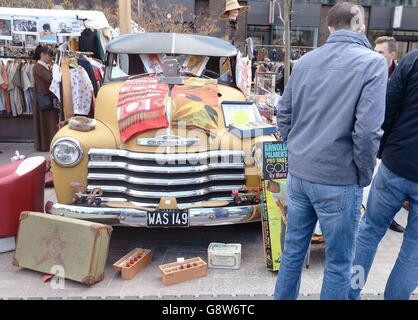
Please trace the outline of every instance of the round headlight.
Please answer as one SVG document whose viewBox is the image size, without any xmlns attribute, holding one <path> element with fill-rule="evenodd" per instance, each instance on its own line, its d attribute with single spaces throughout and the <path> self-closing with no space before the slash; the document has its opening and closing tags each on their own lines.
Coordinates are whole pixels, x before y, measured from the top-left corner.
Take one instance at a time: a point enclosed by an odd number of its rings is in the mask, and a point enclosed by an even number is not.
<svg viewBox="0 0 418 320">
<path fill-rule="evenodd" d="M 83 155 L 83 151 L 80 144 L 76 139 L 70 138 L 60 138 L 53 144 L 51 152 L 53 160 L 61 166 L 66 167 L 73 167 L 77 165 L 81 160 Z"/>
</svg>

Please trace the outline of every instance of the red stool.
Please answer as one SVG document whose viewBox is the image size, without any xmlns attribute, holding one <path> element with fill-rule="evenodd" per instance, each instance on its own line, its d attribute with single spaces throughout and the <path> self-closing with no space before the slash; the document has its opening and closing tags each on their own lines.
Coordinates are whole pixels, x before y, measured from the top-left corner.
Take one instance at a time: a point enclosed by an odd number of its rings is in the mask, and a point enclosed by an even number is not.
<svg viewBox="0 0 418 320">
<path fill-rule="evenodd" d="M 34 157 L 8 164 L 4 166 L 0 167 L 0 205 L 2 209 L 0 212 L 0 238 L 15 237 L 17 234 L 19 222 L 19 216 L 22 211 L 28 211 L 43 212 L 44 198 L 44 184 L 46 165 L 46 161 L 44 157 Z"/>
</svg>

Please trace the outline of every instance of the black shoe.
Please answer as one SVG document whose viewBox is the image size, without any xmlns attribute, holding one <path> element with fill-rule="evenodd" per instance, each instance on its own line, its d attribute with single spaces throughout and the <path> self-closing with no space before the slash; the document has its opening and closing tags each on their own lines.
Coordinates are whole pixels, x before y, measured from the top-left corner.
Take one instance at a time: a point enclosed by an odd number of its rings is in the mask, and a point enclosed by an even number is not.
<svg viewBox="0 0 418 320">
<path fill-rule="evenodd" d="M 405 228 L 397 223 L 395 220 L 393 220 L 390 226 L 390 228 L 391 230 L 399 233 L 403 233 L 405 232 Z"/>
</svg>

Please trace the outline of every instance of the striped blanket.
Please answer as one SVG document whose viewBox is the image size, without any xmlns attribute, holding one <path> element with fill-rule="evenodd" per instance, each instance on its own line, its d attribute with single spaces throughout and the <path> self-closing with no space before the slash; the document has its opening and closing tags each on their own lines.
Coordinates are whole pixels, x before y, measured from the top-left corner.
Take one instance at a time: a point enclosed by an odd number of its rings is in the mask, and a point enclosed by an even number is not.
<svg viewBox="0 0 418 320">
<path fill-rule="evenodd" d="M 135 135 L 153 129 L 167 128 L 169 124 L 165 108 L 165 101 L 169 90 L 168 85 L 160 83 L 156 78 L 140 78 L 126 81 L 120 92 L 117 113 L 117 117 L 121 139 L 124 144 L 126 142 Z"/>
</svg>

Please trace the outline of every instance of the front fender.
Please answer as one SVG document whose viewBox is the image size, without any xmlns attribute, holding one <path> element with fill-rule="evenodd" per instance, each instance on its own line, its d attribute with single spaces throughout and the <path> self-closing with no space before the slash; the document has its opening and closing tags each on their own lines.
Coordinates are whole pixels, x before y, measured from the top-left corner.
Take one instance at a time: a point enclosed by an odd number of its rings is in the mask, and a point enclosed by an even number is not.
<svg viewBox="0 0 418 320">
<path fill-rule="evenodd" d="M 51 147 L 59 138 L 70 137 L 78 140 L 83 150 L 83 155 L 80 163 L 74 167 L 70 168 L 65 168 L 60 166 L 53 160 L 51 160 L 51 169 L 53 177 L 55 190 L 58 202 L 65 204 L 71 204 L 72 200 L 74 196 L 74 192 L 70 186 L 70 182 L 79 182 L 87 185 L 88 164 L 89 158 L 88 152 L 92 148 L 102 148 L 115 149 L 118 147 L 114 136 L 109 128 L 101 122 L 96 120 L 97 121 L 96 128 L 89 132 L 81 132 L 70 129 L 69 126 L 64 127 L 57 133 L 53 139 Z"/>
</svg>

